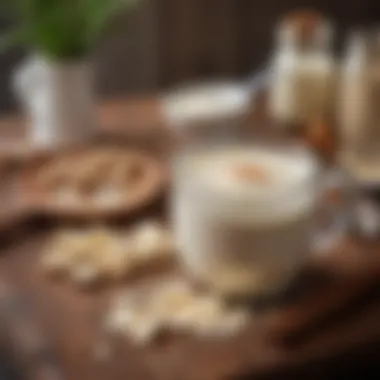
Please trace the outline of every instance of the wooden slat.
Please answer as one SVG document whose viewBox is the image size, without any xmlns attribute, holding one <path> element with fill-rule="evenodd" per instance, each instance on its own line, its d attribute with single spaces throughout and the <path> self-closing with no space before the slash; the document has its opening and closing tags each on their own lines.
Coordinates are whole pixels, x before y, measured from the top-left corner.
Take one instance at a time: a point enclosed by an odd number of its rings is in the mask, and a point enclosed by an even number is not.
<svg viewBox="0 0 380 380">
<path fill-rule="evenodd" d="M 101 95 L 112 95 L 130 92 L 141 92 L 148 89 L 157 89 L 159 81 L 159 47 L 158 42 L 159 38 L 157 0 L 146 0 L 139 3 L 134 12 L 126 15 L 120 20 L 117 21 L 120 23 L 115 33 L 109 36 L 99 49 L 96 56 L 96 79 L 98 91 Z"/>
<path fill-rule="evenodd" d="M 211 75 L 226 76 L 232 76 L 236 74 L 237 52 L 237 48 L 238 28 L 239 20 L 237 12 L 237 8 L 238 2 L 231 0 L 210 0 L 204 3 L 204 18 L 205 32 L 204 45 L 205 67 Z"/>
<path fill-rule="evenodd" d="M 200 57 L 202 36 L 202 1 L 198 0 L 162 0 L 160 21 L 162 37 L 161 48 L 163 50 L 163 55 L 161 55 L 161 64 L 164 84 L 171 84 L 187 80 L 193 77 Z"/>
</svg>

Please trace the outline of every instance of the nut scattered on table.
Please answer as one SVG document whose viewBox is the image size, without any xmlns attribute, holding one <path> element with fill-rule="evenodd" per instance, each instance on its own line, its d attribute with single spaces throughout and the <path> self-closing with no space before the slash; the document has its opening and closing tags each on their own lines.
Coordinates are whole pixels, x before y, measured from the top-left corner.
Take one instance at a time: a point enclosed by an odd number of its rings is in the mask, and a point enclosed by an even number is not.
<svg viewBox="0 0 380 380">
<path fill-rule="evenodd" d="M 146 221 L 136 226 L 124 233 L 115 231 L 109 228 L 101 227 L 85 230 L 70 230 L 62 231 L 53 236 L 46 247 L 42 259 L 42 264 L 45 271 L 50 274 L 64 275 L 70 278 L 77 285 L 89 285 L 104 279 L 119 279 L 129 274 L 138 267 L 162 261 L 170 260 L 174 253 L 174 244 L 169 230 L 156 221 Z"/>
<path fill-rule="evenodd" d="M 186 332 L 205 337 L 227 337 L 237 333 L 243 329 L 249 320 L 250 316 L 247 310 L 242 308 L 229 308 L 218 299 L 209 294 L 198 293 L 185 280 L 167 280 L 162 283 L 153 285 L 150 289 L 145 289 L 142 295 L 129 290 L 119 295 L 111 306 L 106 319 L 106 328 L 112 333 L 119 334 L 127 337 L 137 344 L 147 344 L 153 341 L 162 331 L 170 330 L 174 332 Z"/>
</svg>

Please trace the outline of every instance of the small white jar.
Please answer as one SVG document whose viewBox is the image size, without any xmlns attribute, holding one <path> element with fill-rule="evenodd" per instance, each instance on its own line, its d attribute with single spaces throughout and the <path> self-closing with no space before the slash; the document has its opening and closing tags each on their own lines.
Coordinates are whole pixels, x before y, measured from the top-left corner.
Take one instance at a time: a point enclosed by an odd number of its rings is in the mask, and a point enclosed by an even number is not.
<svg viewBox="0 0 380 380">
<path fill-rule="evenodd" d="M 329 24 L 317 14 L 309 13 L 297 13 L 280 24 L 278 35 L 278 46 L 271 67 L 271 80 L 269 96 L 269 107 L 272 118 L 281 126 L 294 127 L 299 127 L 312 122 L 323 120 L 331 113 L 334 99 L 335 83 L 335 65 L 333 56 L 330 51 L 331 30 Z"/>
<path fill-rule="evenodd" d="M 29 142 L 39 148 L 53 148 L 91 141 L 95 134 L 95 113 L 92 69 L 88 61 L 52 61 L 42 56 L 36 56 L 29 59 L 16 70 L 14 78 L 14 87 L 23 108 L 30 122 L 29 135 Z"/>
<path fill-rule="evenodd" d="M 173 225 L 182 263 L 192 277 L 208 285 L 223 296 L 260 296 L 281 291 L 297 272 L 310 252 L 311 237 L 315 226 L 315 216 L 318 194 L 316 183 L 317 166 L 312 156 L 306 151 L 300 148 L 287 149 L 262 147 L 258 146 L 227 145 L 207 149 L 193 150 L 178 157 L 174 163 L 174 182 L 172 198 Z"/>
</svg>

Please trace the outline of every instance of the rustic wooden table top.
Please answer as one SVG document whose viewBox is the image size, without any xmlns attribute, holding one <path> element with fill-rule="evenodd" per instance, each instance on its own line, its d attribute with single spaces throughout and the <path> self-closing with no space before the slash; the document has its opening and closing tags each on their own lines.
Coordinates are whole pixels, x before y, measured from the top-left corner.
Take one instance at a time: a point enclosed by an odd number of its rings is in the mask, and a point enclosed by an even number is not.
<svg viewBox="0 0 380 380">
<path fill-rule="evenodd" d="M 162 131 L 164 128 L 164 121 L 160 111 L 158 97 L 153 96 L 149 97 L 143 97 L 123 98 L 110 101 L 105 101 L 98 109 L 99 130 L 102 132 L 113 133 L 126 133 L 130 135 L 144 136 L 152 134 L 155 131 Z M 27 134 L 27 121 L 19 116 L 16 115 L 0 118 L 0 154 L 16 154 L 20 152 L 24 152 L 27 148 L 25 145 Z"/>
<path fill-rule="evenodd" d="M 278 303 L 257 311 L 250 326 L 241 334 L 229 340 L 216 342 L 204 341 L 187 336 L 168 337 L 147 348 L 138 348 L 121 339 L 111 341 L 102 333 L 100 320 L 110 294 L 116 290 L 111 287 L 97 292 L 81 293 L 66 285 L 52 283 L 41 274 L 36 260 L 52 226 L 42 221 L 24 224 L 23 229 L 15 222 L 13 233 L 5 240 L 0 261 L 0 311 L 2 326 L 10 326 L 5 335 L 19 357 L 25 373 L 39 379 L 60 378 L 61 374 L 53 371 L 57 368 L 64 373 L 64 378 L 72 380 L 121 379 L 204 380 L 266 378 L 326 378 L 333 368 L 351 368 L 353 360 L 356 364 L 370 360 L 378 360 L 380 341 L 380 243 L 359 241 L 348 237 L 329 254 L 313 258 L 292 295 Z M 102 131 L 149 139 L 157 132 L 166 131 L 156 98 L 116 100 L 100 107 L 99 118 Z M 15 117 L 0 121 L 0 133 L 9 148 L 3 150 L 5 157 L 17 157 L 24 148 L 25 123 Z M 4 221 L 11 220 L 11 216 L 17 213 L 17 205 L 12 206 L 2 191 Z M 30 308 L 15 307 L 17 297 L 9 297 L 7 285 L 27 300 Z M 161 213 L 161 204 L 144 211 L 143 216 Z"/>
</svg>

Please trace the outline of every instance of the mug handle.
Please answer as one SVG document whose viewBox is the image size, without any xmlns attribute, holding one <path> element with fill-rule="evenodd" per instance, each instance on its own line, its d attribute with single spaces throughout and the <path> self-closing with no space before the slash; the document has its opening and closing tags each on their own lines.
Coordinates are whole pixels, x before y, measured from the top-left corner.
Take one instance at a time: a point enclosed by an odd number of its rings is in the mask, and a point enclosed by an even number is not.
<svg viewBox="0 0 380 380">
<path fill-rule="evenodd" d="M 352 229 L 353 218 L 351 214 L 351 197 L 347 193 L 347 179 L 344 173 L 337 167 L 323 170 L 320 186 L 321 198 L 320 210 L 317 214 L 317 223 L 313 238 L 313 251 L 318 255 L 329 254 L 336 246 L 339 241 L 341 241 L 348 231 Z"/>
</svg>

